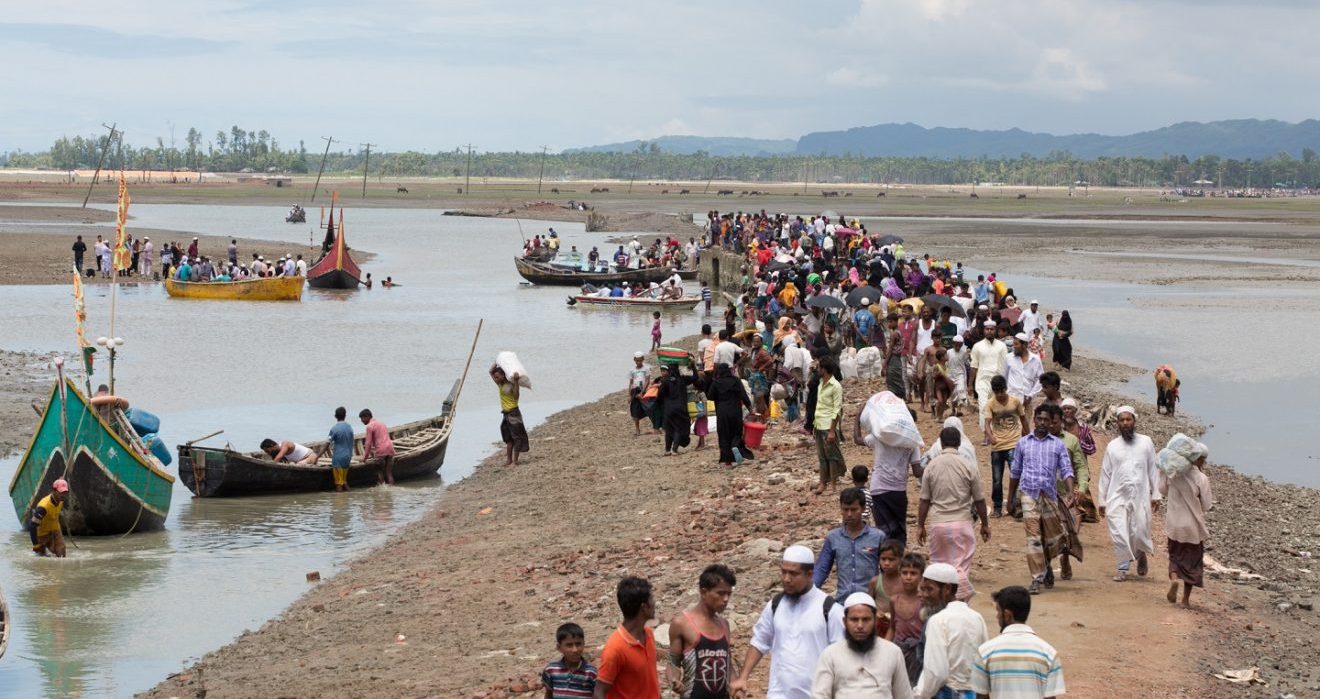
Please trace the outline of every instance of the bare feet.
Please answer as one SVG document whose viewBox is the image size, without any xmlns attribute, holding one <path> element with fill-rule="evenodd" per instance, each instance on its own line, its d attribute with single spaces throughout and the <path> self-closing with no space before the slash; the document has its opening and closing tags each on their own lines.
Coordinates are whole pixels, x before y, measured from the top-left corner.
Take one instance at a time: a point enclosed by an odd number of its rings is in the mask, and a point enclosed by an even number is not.
<svg viewBox="0 0 1320 699">
<path fill-rule="evenodd" d="M 1125 581 L 1127 577 L 1127 572 L 1119 571 L 1113 576 L 1112 581 L 1121 583 Z"/>
<path fill-rule="evenodd" d="M 1178 596 L 1178 588 L 1179 586 L 1178 581 L 1175 580 L 1170 582 L 1170 586 L 1166 595 L 1168 602 L 1172 604 L 1177 602 Z M 1183 606 L 1186 606 L 1185 601 Z"/>
</svg>

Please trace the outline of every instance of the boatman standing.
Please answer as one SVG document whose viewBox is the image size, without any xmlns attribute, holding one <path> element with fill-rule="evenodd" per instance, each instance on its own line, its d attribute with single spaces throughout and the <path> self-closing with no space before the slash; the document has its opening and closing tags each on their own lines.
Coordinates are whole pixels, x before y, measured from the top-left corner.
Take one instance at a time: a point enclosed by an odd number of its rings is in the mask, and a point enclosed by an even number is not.
<svg viewBox="0 0 1320 699">
<path fill-rule="evenodd" d="M 61 511 L 66 500 L 69 487 L 65 479 L 56 479 L 52 485 L 52 492 L 41 499 L 33 510 L 28 529 L 34 553 L 43 556 L 52 555 L 62 558 L 66 556 L 66 549 L 62 535 L 60 520 Z"/>
<path fill-rule="evenodd" d="M 363 408 L 359 414 L 360 421 L 366 426 L 363 450 L 363 458 L 364 464 L 370 459 L 377 459 L 377 470 L 378 484 L 383 485 L 394 485 L 394 479 L 392 469 L 396 453 L 389 431 L 385 424 L 378 420 L 374 419 L 371 410 Z"/>
<path fill-rule="evenodd" d="M 741 674 L 730 685 L 734 699 L 746 695 L 745 684 L 756 666 L 765 655 L 772 655 L 767 699 L 810 699 L 812 679 L 820 656 L 827 646 L 844 638 L 843 609 L 832 597 L 812 584 L 815 559 L 811 549 L 798 544 L 785 549 L 780 569 L 783 592 L 767 603 L 753 629 L 753 634 Z"/>
<path fill-rule="evenodd" d="M 329 431 L 327 446 L 330 448 L 331 454 L 333 480 L 336 492 L 345 492 L 349 490 L 348 481 L 348 473 L 353 453 L 354 438 L 352 429 L 346 421 L 346 409 L 341 406 L 336 409 L 334 414 L 337 422 Z"/>
</svg>

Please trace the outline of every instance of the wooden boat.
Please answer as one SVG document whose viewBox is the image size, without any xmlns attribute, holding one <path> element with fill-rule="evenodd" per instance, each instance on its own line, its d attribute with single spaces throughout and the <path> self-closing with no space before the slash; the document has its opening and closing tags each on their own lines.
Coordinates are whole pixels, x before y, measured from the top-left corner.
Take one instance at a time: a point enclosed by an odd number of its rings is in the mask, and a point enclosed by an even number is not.
<svg viewBox="0 0 1320 699">
<path fill-rule="evenodd" d="M 675 272 L 683 281 L 692 281 L 697 279 L 698 270 L 694 268 L 690 269 L 685 269 L 675 270 Z"/>
<path fill-rule="evenodd" d="M 569 297 L 568 305 L 576 305 L 642 309 L 662 309 L 683 308 L 692 309 L 701 303 L 701 297 L 687 297 L 676 299 L 658 299 L 644 296 L 640 297 L 625 296 L 621 297 L 600 297 L 589 295 L 579 295 Z"/>
<path fill-rule="evenodd" d="M 300 300 L 304 285 L 307 280 L 300 275 L 290 277 L 270 277 L 224 282 L 184 282 L 171 279 L 164 280 L 166 291 L 171 297 L 192 299 L 266 301 Z"/>
<path fill-rule="evenodd" d="M 124 411 L 128 403 L 113 400 L 94 406 L 68 378 L 54 383 L 37 429 L 11 481 L 9 491 L 20 524 L 26 525 L 32 508 L 52 489 L 53 481 L 62 478 L 70 482 L 69 497 L 62 514 L 69 533 L 76 535 L 111 535 L 162 529 L 170 506 L 174 477 L 167 472 L 132 428 Z"/>
<path fill-rule="evenodd" d="M 528 281 L 536 284 L 581 286 L 588 283 L 596 286 L 621 284 L 625 282 L 632 284 L 645 284 L 662 282 L 674 273 L 671 267 L 655 267 L 632 270 L 597 272 L 588 272 L 577 269 L 570 269 L 514 258 L 518 273 Z"/>
<path fill-rule="evenodd" d="M 335 209 L 332 201 L 329 218 L 326 227 L 326 237 L 323 246 L 324 255 L 308 269 L 307 277 L 308 285 L 313 288 L 326 289 L 356 289 L 360 286 L 362 273 L 350 254 L 346 243 L 342 208 L 338 229 L 335 224 Z"/>
<path fill-rule="evenodd" d="M 187 488 L 199 497 L 217 497 L 255 495 L 274 493 L 331 490 L 333 486 L 329 455 L 319 457 L 315 465 L 299 465 L 273 462 L 264 452 L 240 452 L 225 448 L 211 448 L 181 444 L 178 448 L 180 479 Z M 444 403 L 441 414 L 391 429 L 390 435 L 397 452 L 392 471 L 396 481 L 434 476 L 442 466 L 453 424 L 457 399 L 462 380 L 456 382 Z M 354 457 L 349 468 L 348 479 L 350 487 L 363 487 L 377 484 L 376 466 L 362 462 L 364 436 L 358 435 L 354 443 Z M 318 450 L 326 446 L 325 440 L 305 444 L 311 449 Z"/>
</svg>

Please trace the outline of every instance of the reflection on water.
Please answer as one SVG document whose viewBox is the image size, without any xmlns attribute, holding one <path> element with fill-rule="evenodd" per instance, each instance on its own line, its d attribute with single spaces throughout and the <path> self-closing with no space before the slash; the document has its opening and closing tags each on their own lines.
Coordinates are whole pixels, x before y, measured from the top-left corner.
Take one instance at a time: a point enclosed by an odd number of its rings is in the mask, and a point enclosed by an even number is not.
<svg viewBox="0 0 1320 699">
<path fill-rule="evenodd" d="M 437 210 L 349 209 L 349 242 L 378 256 L 365 267 L 376 279 L 392 275 L 403 287 L 356 292 L 308 289 L 301 303 L 239 303 L 169 299 L 158 284 L 127 284 L 119 288 L 115 333 L 127 341 L 115 372 L 120 395 L 160 416 L 166 443 L 176 444 L 224 429 L 205 444 L 251 449 L 263 438 L 310 440 L 324 438 L 339 404 L 353 413 L 366 406 L 389 425 L 437 414 L 452 382 L 460 375 L 479 318 L 487 321 L 460 404 L 442 475 L 447 482 L 466 476 L 498 439 L 498 399 L 485 371 L 498 350 L 516 350 L 532 377 L 534 389 L 523 393 L 523 413 L 533 425 L 551 413 L 621 388 L 633 351 L 649 347 L 650 314 L 566 307 L 569 288 L 521 285 L 510 258 L 522 247 L 516 221 L 441 216 Z M 66 561 L 34 559 L 15 518 L 1 511 L 0 580 L 14 614 L 15 634 L 0 670 L 0 694 L 18 696 L 128 696 L 275 615 L 306 589 L 305 573 L 317 569 L 325 577 L 429 508 L 444 485 L 438 477 L 381 489 L 197 501 L 178 483 L 166 532 L 118 538 L 78 539 Z M 71 290 L 62 286 L 4 287 L 0 315 L 0 349 L 70 351 L 73 345 Z M 283 224 L 283 207 L 133 205 L 137 226 L 300 242 L 312 239 L 310 226 Z M 86 286 L 89 336 L 108 335 L 109 287 Z M 687 311 L 666 314 L 663 331 L 670 339 L 697 332 L 701 316 Z M 565 245 L 603 245 L 603 236 L 583 233 L 581 225 L 555 223 Z M 0 478 L 8 481 L 21 454 L 0 459 Z M 523 223 L 526 233 L 542 232 L 540 225 Z M 105 365 L 98 362 L 97 382 L 105 380 Z"/>
</svg>

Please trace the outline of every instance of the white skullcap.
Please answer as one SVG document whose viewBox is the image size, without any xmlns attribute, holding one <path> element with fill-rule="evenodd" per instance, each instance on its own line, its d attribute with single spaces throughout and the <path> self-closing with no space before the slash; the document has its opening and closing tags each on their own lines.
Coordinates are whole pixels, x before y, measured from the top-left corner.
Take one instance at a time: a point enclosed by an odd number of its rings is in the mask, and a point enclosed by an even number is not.
<svg viewBox="0 0 1320 699">
<path fill-rule="evenodd" d="M 1132 406 L 1128 405 L 1124 405 L 1118 407 L 1115 412 L 1116 415 L 1120 415 L 1124 413 L 1130 413 L 1135 419 L 1137 416 L 1137 414 Z"/>
<path fill-rule="evenodd" d="M 925 569 L 923 573 L 923 577 L 932 581 L 945 584 L 952 584 L 956 585 L 959 583 L 957 570 L 951 565 L 947 563 L 931 563 Z"/>
<path fill-rule="evenodd" d="M 864 592 L 854 592 L 847 597 L 843 605 L 844 610 L 857 605 L 864 605 L 877 610 L 877 605 L 872 596 Z"/>
<path fill-rule="evenodd" d="M 867 306 L 871 305 L 871 301 L 869 297 L 863 297 L 861 300 L 861 305 L 863 306 Z"/>
<path fill-rule="evenodd" d="M 964 343 L 964 338 L 958 334 L 954 334 L 950 340 L 954 343 Z"/>
<path fill-rule="evenodd" d="M 984 327 L 996 327 L 996 322 L 992 320 L 988 320 L 984 322 Z"/>
<path fill-rule="evenodd" d="M 633 354 L 634 359 L 640 359 L 645 357 L 644 353 L 640 351 L 638 351 Z"/>
<path fill-rule="evenodd" d="M 1062 408 L 1071 407 L 1075 408 L 1079 407 L 1075 399 L 1071 397 L 1065 397 L 1061 402 L 1060 407 Z"/>
<path fill-rule="evenodd" d="M 1015 335 L 1015 339 L 1016 339 L 1025 343 L 1030 343 L 1030 337 L 1024 332 Z"/>
<path fill-rule="evenodd" d="M 810 548 L 800 545 L 793 545 L 785 549 L 782 560 L 785 562 L 806 565 L 814 565 L 815 559 L 814 554 Z"/>
<path fill-rule="evenodd" d="M 1029 305 L 1039 305 L 1039 301 L 1035 299 L 1034 299 L 1030 301 Z"/>
</svg>

